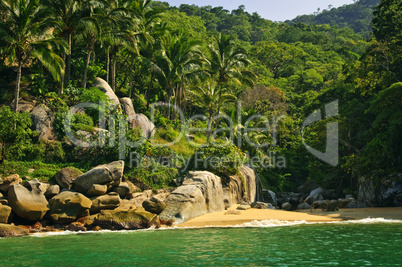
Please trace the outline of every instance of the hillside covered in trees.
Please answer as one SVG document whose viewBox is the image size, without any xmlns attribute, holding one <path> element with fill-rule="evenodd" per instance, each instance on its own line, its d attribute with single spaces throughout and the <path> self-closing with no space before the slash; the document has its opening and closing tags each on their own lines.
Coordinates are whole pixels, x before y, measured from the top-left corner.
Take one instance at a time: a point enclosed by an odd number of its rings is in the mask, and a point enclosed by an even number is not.
<svg viewBox="0 0 402 267">
<path fill-rule="evenodd" d="M 240 155 L 250 164 L 253 156 L 271 160 L 281 157 L 287 160 L 285 165 L 274 164 L 267 168 L 255 165 L 265 187 L 276 190 L 293 190 L 309 180 L 344 193 L 355 193 L 362 177 L 368 177 L 379 185 L 383 179 L 395 179 L 401 170 L 402 76 L 402 3 L 397 0 L 383 0 L 374 9 L 372 24 L 372 38 L 368 39 L 371 21 L 371 8 L 380 1 L 361 0 L 351 5 L 313 15 L 301 16 L 290 22 L 273 22 L 262 18 L 256 13 L 248 14 L 243 6 L 231 11 L 219 7 L 186 5 L 171 7 L 166 3 L 148 0 L 91 1 L 31 0 L 0 0 L 0 140 L 2 150 L 0 172 L 6 174 L 16 171 L 26 172 L 32 161 L 46 169 L 37 178 L 51 178 L 57 166 L 69 164 L 85 170 L 97 164 L 119 159 L 119 150 L 113 142 L 107 142 L 103 147 L 85 148 L 72 145 L 65 135 L 64 120 L 70 107 L 78 103 L 108 101 L 104 94 L 91 86 L 98 76 L 107 81 L 118 97 L 132 98 L 136 112 L 152 117 L 150 106 L 159 101 L 172 104 L 183 110 L 187 121 L 182 121 L 174 109 L 157 108 L 155 115 L 155 139 L 125 152 L 128 159 L 130 150 L 147 157 L 176 156 L 190 159 L 198 150 L 208 157 L 224 155 L 232 161 Z M 128 174 L 155 188 L 171 184 L 184 166 L 178 163 L 168 170 L 157 161 L 147 168 L 132 168 Z M 18 103 L 45 104 L 54 116 L 55 140 L 41 140 L 33 130 L 30 112 L 23 112 Z M 314 157 L 304 146 L 304 142 L 323 152 L 326 146 L 326 123 L 339 122 L 339 164 L 332 166 Z M 195 142 L 202 144 L 233 139 L 233 143 L 222 149 L 212 144 L 199 148 L 191 146 L 185 139 L 169 147 L 156 147 L 155 143 L 163 144 L 175 140 L 184 123 L 208 129 L 203 133 L 192 132 Z M 89 109 L 74 115 L 72 127 L 75 135 L 78 131 L 94 132 L 100 126 L 98 110 Z M 310 114 L 336 100 L 339 104 L 339 116 L 322 120 L 308 127 L 302 139 L 302 123 Z M 118 133 L 120 127 L 113 119 L 123 115 L 119 106 L 111 105 L 106 123 L 109 134 Z M 246 132 L 244 128 L 263 128 L 267 122 L 260 117 L 248 122 L 249 117 L 258 114 L 277 122 L 276 132 L 268 131 Z M 219 166 L 204 167 L 218 174 L 227 175 L 236 172 L 235 168 Z M 127 139 L 140 140 L 138 131 L 127 129 Z M 187 119 L 196 114 L 204 114 L 205 118 L 191 122 Z M 226 131 L 212 132 L 226 127 L 235 131 L 234 138 Z M 227 119 L 212 119 L 219 114 L 231 118 L 232 125 Z M 241 113 L 236 110 L 238 100 L 242 103 Z"/>
</svg>

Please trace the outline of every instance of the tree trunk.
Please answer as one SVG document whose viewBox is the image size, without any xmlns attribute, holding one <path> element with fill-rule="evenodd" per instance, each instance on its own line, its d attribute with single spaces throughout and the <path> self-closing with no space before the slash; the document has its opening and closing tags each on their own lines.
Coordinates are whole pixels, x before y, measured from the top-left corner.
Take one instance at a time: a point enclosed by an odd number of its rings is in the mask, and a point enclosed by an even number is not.
<svg viewBox="0 0 402 267">
<path fill-rule="evenodd" d="M 59 92 L 60 95 L 63 94 L 64 89 L 65 75 L 65 71 L 61 76 L 61 82 Z M 63 62 L 66 62 L 66 55 L 67 54 L 63 53 Z"/>
<path fill-rule="evenodd" d="M 131 64 L 130 63 L 129 76 L 129 98 L 131 98 L 132 94 L 133 89 L 134 91 L 133 84 L 133 71 L 134 63 L 134 59 L 133 57 Z"/>
<path fill-rule="evenodd" d="M 71 60 L 72 42 L 72 34 L 70 33 L 68 33 L 68 49 L 66 63 L 66 71 L 65 84 L 68 85 L 70 81 L 71 73 Z"/>
<path fill-rule="evenodd" d="M 107 52 L 106 68 L 107 73 L 106 74 L 106 82 L 109 83 L 110 71 L 110 54 L 109 50 L 110 48 L 108 45 Z"/>
<path fill-rule="evenodd" d="M 115 47 L 113 51 L 112 59 L 111 74 L 111 86 L 114 92 L 115 90 L 116 92 L 116 62 L 117 52 L 117 48 Z"/>
<path fill-rule="evenodd" d="M 88 49 L 88 53 L 86 62 L 84 74 L 83 78 L 82 87 L 85 88 L 86 88 L 87 78 L 88 69 L 91 55 L 92 51 L 91 49 Z"/>
<path fill-rule="evenodd" d="M 150 82 L 149 85 L 148 92 L 146 94 L 147 106 L 148 111 L 150 107 L 150 102 L 151 94 L 153 90 L 153 73 L 151 72 Z"/>
<path fill-rule="evenodd" d="M 22 62 L 23 61 L 19 60 L 18 65 L 17 76 L 15 92 L 15 99 L 14 108 L 15 112 L 18 112 L 18 104 L 19 98 L 20 84 L 22 68 Z"/>
</svg>

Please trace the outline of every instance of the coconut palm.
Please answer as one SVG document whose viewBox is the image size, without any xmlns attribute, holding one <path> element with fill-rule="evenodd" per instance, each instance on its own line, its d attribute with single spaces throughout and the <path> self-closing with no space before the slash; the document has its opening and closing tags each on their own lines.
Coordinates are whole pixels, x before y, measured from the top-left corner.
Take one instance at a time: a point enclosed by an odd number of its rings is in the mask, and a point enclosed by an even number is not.
<svg viewBox="0 0 402 267">
<path fill-rule="evenodd" d="M 211 53 L 210 64 L 210 74 L 216 76 L 217 81 L 219 85 L 224 85 L 228 83 L 245 84 L 251 86 L 256 76 L 251 72 L 243 69 L 252 63 L 247 57 L 246 50 L 236 45 L 234 39 L 231 37 L 220 33 L 214 37 L 213 44 L 209 45 L 209 49 Z"/>
<path fill-rule="evenodd" d="M 222 86 L 217 84 L 217 82 L 212 79 L 208 79 L 207 83 L 203 86 L 199 86 L 194 89 L 190 91 L 194 97 L 196 102 L 195 103 L 202 108 L 207 108 L 208 117 L 207 134 L 207 139 L 209 140 L 212 131 L 213 119 L 215 116 L 219 114 L 220 107 L 228 103 L 236 101 L 237 98 L 234 95 L 227 92 L 227 89 Z"/>
<path fill-rule="evenodd" d="M 161 37 L 160 48 L 155 58 L 155 62 L 153 64 L 155 74 L 165 93 L 165 98 L 168 103 L 171 103 L 172 97 L 175 96 L 175 105 L 180 106 L 185 88 L 186 78 L 192 76 L 192 77 L 196 76 L 199 71 L 201 66 L 205 60 L 200 48 L 200 43 L 182 32 L 177 35 L 166 32 L 165 36 Z M 170 117 L 170 108 L 166 116 Z"/>
<path fill-rule="evenodd" d="M 77 29 L 81 27 L 94 28 L 94 20 L 90 15 L 94 8 L 104 7 L 104 2 L 101 0 L 84 0 L 80 1 L 72 0 L 40 0 L 42 4 L 50 9 L 54 18 L 58 20 L 58 23 L 60 31 L 60 35 L 65 38 L 68 43 L 68 48 L 67 52 L 65 56 L 66 67 L 65 74 L 65 78 L 63 75 L 60 93 L 63 93 L 64 84 L 68 84 L 70 80 L 71 70 L 72 37 L 73 33 L 77 32 Z"/>
<path fill-rule="evenodd" d="M 6 55 L 8 63 L 13 64 L 17 64 L 17 77 L 16 81 L 14 109 L 18 112 L 18 102 L 20 87 L 21 74 L 23 64 L 29 63 L 29 60 L 36 59 L 40 61 L 56 80 L 60 80 L 61 75 L 63 75 L 64 65 L 62 58 L 53 52 L 53 49 L 66 49 L 66 43 L 60 38 L 54 38 L 52 34 L 52 30 L 55 25 L 53 20 L 51 19 L 47 10 L 40 6 L 38 0 L 0 0 L 0 7 L 3 13 L 8 17 L 6 21 L 0 21 L 0 37 L 3 47 L 0 48 L 2 53 Z"/>
</svg>

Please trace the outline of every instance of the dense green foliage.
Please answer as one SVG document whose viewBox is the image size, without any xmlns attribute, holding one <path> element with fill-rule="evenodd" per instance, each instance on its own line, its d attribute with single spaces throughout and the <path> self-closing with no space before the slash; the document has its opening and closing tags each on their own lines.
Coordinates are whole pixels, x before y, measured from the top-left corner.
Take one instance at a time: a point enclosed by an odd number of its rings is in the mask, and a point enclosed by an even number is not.
<svg viewBox="0 0 402 267">
<path fill-rule="evenodd" d="M 155 140 L 145 142 L 137 128 L 126 132 L 126 139 L 141 143 L 136 149 L 128 147 L 122 152 L 127 158 L 133 151 L 145 162 L 151 162 L 147 168 L 129 170 L 130 177 L 141 180 L 153 188 L 172 185 L 175 177 L 183 174 L 186 166 L 184 162 L 196 152 L 204 153 L 204 159 L 225 156 L 231 162 L 239 155 L 249 155 L 244 161 L 256 168 L 265 186 L 278 190 L 293 190 L 309 179 L 330 187 L 350 192 L 357 189 L 359 178 L 364 175 L 379 179 L 401 169 L 401 130 L 402 28 L 401 24 L 402 8 L 400 1 L 394 0 L 378 0 L 360 0 L 353 4 L 311 15 L 301 16 L 290 22 L 274 22 L 261 18 L 257 13 L 249 14 L 243 5 L 231 12 L 220 7 L 185 5 L 171 7 L 166 3 L 148 0 L 91 1 L 0 0 L 0 17 L 1 34 L 0 41 L 0 101 L 8 105 L 15 96 L 27 101 L 35 100 L 45 104 L 54 112 L 57 141 L 50 142 L 38 141 L 30 129 L 31 122 L 28 113 L 14 113 L 7 107 L 1 108 L 0 133 L 3 160 L 39 160 L 47 162 L 75 162 L 83 169 L 117 159 L 122 153 L 113 141 L 119 140 L 119 119 L 124 117 L 120 106 L 111 106 L 106 96 L 91 85 L 95 77 L 102 77 L 109 83 L 118 96 L 132 98 L 136 112 L 151 116 L 151 104 L 160 101 L 175 105 L 181 109 L 185 117 L 183 122 L 178 110 L 159 106 L 154 114 L 157 131 Z M 64 120 L 69 108 L 77 103 L 106 101 L 107 116 L 103 126 L 110 132 L 100 146 L 85 148 L 72 145 L 65 136 Z M 71 128 L 75 137 L 96 142 L 101 135 L 99 111 L 102 107 L 98 106 L 74 115 Z M 305 149 L 303 141 L 322 152 L 326 146 L 326 124 L 335 121 L 339 122 L 339 165 L 331 166 L 316 158 Z M 304 138 L 300 135 L 303 122 L 312 112 L 335 100 L 339 100 L 339 116 L 317 122 L 306 128 Z M 194 141 L 183 138 L 168 147 L 154 146 L 176 141 L 184 125 L 207 129 L 202 133 L 189 131 Z M 229 168 L 219 165 L 204 167 L 224 176 L 234 174 L 238 165 Z M 202 148 L 193 146 L 221 140 L 234 141 L 228 146 L 221 148 L 208 144 Z M 170 158 L 168 170 L 158 159 Z M 25 21 L 24 28 L 13 27 L 18 20 Z M 188 119 L 195 114 L 204 114 L 194 120 Z M 51 58 L 56 59 L 56 65 L 48 64 Z M 17 5 L 24 13 L 15 12 Z M 255 132 L 246 128 L 261 128 Z M 255 156 L 265 160 L 254 161 Z M 10 131 L 19 133 L 10 136 Z M 80 137 L 83 131 L 89 134 Z"/>
</svg>

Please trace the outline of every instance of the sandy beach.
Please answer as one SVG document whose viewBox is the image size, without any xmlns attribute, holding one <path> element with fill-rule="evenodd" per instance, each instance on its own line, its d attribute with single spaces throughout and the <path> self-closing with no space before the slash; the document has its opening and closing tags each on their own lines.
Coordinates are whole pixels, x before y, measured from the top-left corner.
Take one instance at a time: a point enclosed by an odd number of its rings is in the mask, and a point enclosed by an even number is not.
<svg viewBox="0 0 402 267">
<path fill-rule="evenodd" d="M 344 209 L 334 212 L 323 212 L 320 210 L 290 211 L 262 209 L 253 209 L 236 211 L 237 205 L 234 205 L 228 210 L 215 213 L 210 213 L 193 219 L 181 224 L 177 225 L 179 227 L 193 227 L 216 226 L 233 226 L 257 220 L 257 221 L 268 220 L 291 221 L 323 222 L 355 220 L 370 218 L 378 218 L 402 220 L 402 207 L 388 208 L 368 208 L 348 209 Z M 235 212 L 239 214 L 232 214 Z"/>
</svg>

